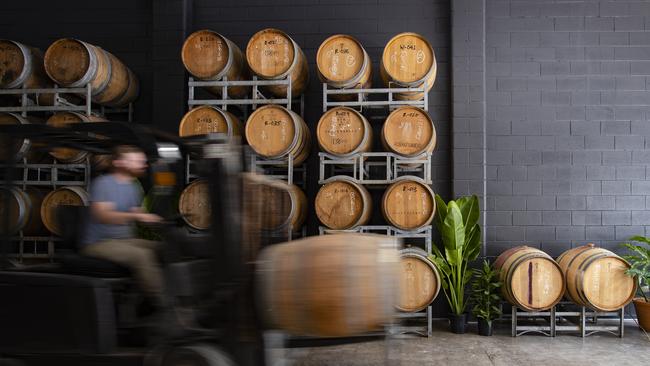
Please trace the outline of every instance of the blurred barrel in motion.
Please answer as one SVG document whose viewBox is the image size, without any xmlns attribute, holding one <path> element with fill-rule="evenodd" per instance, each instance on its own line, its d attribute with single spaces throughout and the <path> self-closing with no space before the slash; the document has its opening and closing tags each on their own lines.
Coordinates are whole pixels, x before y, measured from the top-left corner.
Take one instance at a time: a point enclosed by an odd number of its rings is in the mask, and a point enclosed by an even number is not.
<svg viewBox="0 0 650 366">
<path fill-rule="evenodd" d="M 372 127 L 366 118 L 358 112 L 351 108 L 347 107 L 337 107 L 327 111 L 320 119 L 317 128 L 317 137 L 320 148 L 330 154 L 342 157 L 349 156 L 361 152 L 371 151 L 372 147 Z"/>
<path fill-rule="evenodd" d="M 61 205 L 88 206 L 90 202 L 88 193 L 80 187 L 74 186 L 65 186 L 67 187 L 62 187 L 48 193 L 43 199 L 41 207 L 41 218 L 44 225 L 50 232 L 57 235 L 61 235 L 61 229 L 57 220 L 57 207 Z"/>
<path fill-rule="evenodd" d="M 393 87 L 422 87 L 426 82 L 426 93 L 431 89 L 435 81 L 437 70 L 435 55 L 431 46 L 423 36 L 413 33 L 400 33 L 389 40 L 383 51 L 380 67 L 380 75 L 386 86 Z M 402 100 L 421 100 L 424 96 L 423 92 L 408 92 L 395 94 L 395 99 Z"/>
<path fill-rule="evenodd" d="M 633 298 L 636 292 L 636 280 L 624 272 L 631 267 L 623 258 L 608 250 L 596 247 L 592 243 L 568 250 L 558 257 L 557 261 L 564 274 L 566 285 L 566 296 L 576 304 L 598 311 L 606 312 L 618 310 L 628 304 Z"/>
<path fill-rule="evenodd" d="M 45 232 L 41 216 L 41 206 L 45 193 L 36 187 L 26 187 L 25 191 L 16 187 L 0 188 L 0 218 L 9 218 L 8 230 L 4 231 L 4 222 L 0 223 L 0 232 L 9 235 L 16 235 L 21 229 L 26 236 L 43 234 Z"/>
<path fill-rule="evenodd" d="M 311 140 L 309 129 L 302 118 L 296 113 L 278 105 L 267 105 L 254 111 L 249 117 L 245 127 L 245 134 L 247 142 L 256 153 L 266 158 L 273 159 L 286 160 L 289 156 L 293 156 L 293 160 L 295 165 L 301 164 L 308 156 L 311 144 Z"/>
<path fill-rule="evenodd" d="M 78 112 L 57 112 L 46 121 L 46 124 L 55 127 L 64 127 L 69 124 L 76 123 L 107 121 L 104 118 L 92 115 L 89 116 Z M 50 153 L 57 161 L 67 163 L 79 163 L 84 161 L 89 154 L 87 151 L 83 151 L 70 148 L 56 147 Z"/>
<path fill-rule="evenodd" d="M 41 154 L 31 147 L 34 145 L 30 140 L 30 139 L 16 138 L 13 142 L 14 146 L 9 146 L 4 140 L 0 141 L 0 162 L 6 162 L 11 160 L 15 161 L 19 161 L 26 157 L 29 162 L 35 162 L 41 159 Z M 0 113 L 0 125 L 18 125 L 34 123 L 41 124 L 43 121 L 38 118 L 32 116 L 24 117 L 17 113 Z"/>
<path fill-rule="evenodd" d="M 284 330 L 291 334 L 330 337 L 350 336 L 379 329 L 393 318 L 398 291 L 398 279 L 399 258 L 396 249 L 399 239 L 385 236 L 352 234 L 335 234 L 307 238 L 267 247 L 260 253 L 256 280 L 257 300 L 263 318 L 270 328 Z"/>
<path fill-rule="evenodd" d="M 276 80 L 285 78 L 291 75 L 291 89 L 292 97 L 297 97 L 306 89 L 309 78 L 308 71 L 308 64 L 305 56 L 303 52 L 296 42 L 287 34 L 277 29 L 268 28 L 260 31 L 253 35 L 249 41 L 246 50 L 246 56 L 247 62 L 252 72 L 262 79 Z M 288 85 L 275 85 L 265 87 L 271 94 L 281 97 L 287 97 Z"/>
<path fill-rule="evenodd" d="M 348 35 L 340 34 L 336 34 L 326 39 L 320 46 L 317 52 L 316 59 L 319 79 L 334 88 L 343 89 L 362 89 L 369 88 L 371 84 L 371 72 L 372 64 L 369 56 L 358 40 Z M 333 95 L 333 99 L 344 100 L 356 99 L 356 96 L 351 94 L 341 94 L 339 95 Z"/>
<path fill-rule="evenodd" d="M 109 106 L 123 106 L 133 101 L 137 96 L 137 77 L 116 57 L 109 52 L 99 47 L 76 39 L 64 38 L 56 41 L 48 48 L 45 54 L 45 70 L 52 80 L 63 87 L 84 87 L 89 83 L 92 88 L 92 101 L 101 104 Z M 81 97 L 85 97 L 85 93 L 80 93 Z"/>
<path fill-rule="evenodd" d="M 434 196 L 434 192 L 421 178 L 413 176 L 403 176 L 396 179 L 396 181 L 388 187 L 383 196 L 382 203 L 382 212 L 385 219 L 392 225 L 403 230 L 411 230 L 418 229 L 430 223 L 433 219 L 436 210 Z"/>
<path fill-rule="evenodd" d="M 182 62 L 189 73 L 196 78 L 202 80 L 219 80 L 226 77 L 228 81 L 235 81 L 244 80 L 249 77 L 248 69 L 241 51 L 234 43 L 220 34 L 210 30 L 199 30 L 188 36 L 183 45 L 181 53 Z M 233 86 L 228 88 L 228 96 L 237 98 L 245 96 L 251 88 L 246 86 Z M 222 87 L 213 86 L 205 88 L 215 94 L 222 95 Z"/>
<path fill-rule="evenodd" d="M 400 251 L 400 271 L 399 275 L 400 287 L 400 294 L 397 307 L 399 311 L 410 312 L 416 312 L 424 309 L 435 300 L 440 290 L 441 282 L 440 276 L 436 267 L 427 257 L 426 251 L 416 247 L 410 247 Z"/>
<path fill-rule="evenodd" d="M 41 50 L 12 40 L 0 40 L 0 89 L 18 89 L 23 88 L 28 89 L 53 88 L 53 83 L 48 77 L 45 72 L 43 62 L 43 54 Z M 45 105 L 49 106 L 54 104 L 54 94 L 38 94 L 34 96 L 35 102 L 39 105 Z"/>
<path fill-rule="evenodd" d="M 179 212 L 187 225 L 196 230 L 206 230 L 210 228 L 211 218 L 211 207 L 208 181 L 200 179 L 192 182 L 181 192 L 178 205 Z"/>
<path fill-rule="evenodd" d="M 356 182 L 353 178 L 346 176 L 337 176 L 329 179 L 327 183 L 321 187 L 315 199 L 315 208 L 316 214 L 321 223 L 331 229 L 337 230 L 350 229 L 360 225 L 364 225 L 369 221 L 372 211 L 372 198 L 366 188 Z"/>
<path fill-rule="evenodd" d="M 394 110 L 387 118 L 383 126 L 381 136 L 384 147 L 388 150 L 405 157 L 415 157 L 424 153 L 431 153 L 434 149 L 436 145 L 437 137 L 434 124 L 427 112 L 419 108 L 410 106 L 405 106 Z"/>
<path fill-rule="evenodd" d="M 500 272 L 500 279 L 503 284 L 501 288 L 502 294 L 508 302 L 526 311 L 537 311 L 550 309 L 561 300 L 564 293 L 565 283 L 561 268 L 550 256 L 538 249 L 525 246 L 519 246 L 507 250 L 498 257 L 494 263 L 494 268 Z"/>
<path fill-rule="evenodd" d="M 240 136 L 242 131 L 242 125 L 238 118 L 231 113 L 216 107 L 204 105 L 194 108 L 187 112 L 183 117 L 179 126 L 179 136 L 184 137 L 198 135 L 204 135 L 210 133 L 223 133 L 229 136 Z"/>
<path fill-rule="evenodd" d="M 294 231 L 299 229 L 303 224 L 306 218 L 308 208 L 306 195 L 299 187 L 293 184 L 289 184 L 279 180 L 267 179 L 256 175 L 257 184 L 260 184 L 261 212 L 261 228 L 269 230 L 275 230 L 288 229 L 290 226 Z"/>
</svg>

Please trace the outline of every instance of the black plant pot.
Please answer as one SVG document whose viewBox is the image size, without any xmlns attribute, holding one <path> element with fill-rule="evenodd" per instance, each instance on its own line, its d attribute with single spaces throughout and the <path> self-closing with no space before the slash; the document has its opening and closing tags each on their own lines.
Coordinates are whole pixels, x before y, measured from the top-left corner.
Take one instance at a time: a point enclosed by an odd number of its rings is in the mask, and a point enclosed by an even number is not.
<svg viewBox="0 0 650 366">
<path fill-rule="evenodd" d="M 478 334 L 482 336 L 492 336 L 493 331 L 492 330 L 492 322 L 489 322 L 482 318 L 478 318 Z"/>
<path fill-rule="evenodd" d="M 460 315 L 455 314 L 451 314 L 449 315 L 450 323 L 450 329 L 453 333 L 460 334 L 464 334 L 466 329 L 466 314 L 464 313 Z"/>
</svg>

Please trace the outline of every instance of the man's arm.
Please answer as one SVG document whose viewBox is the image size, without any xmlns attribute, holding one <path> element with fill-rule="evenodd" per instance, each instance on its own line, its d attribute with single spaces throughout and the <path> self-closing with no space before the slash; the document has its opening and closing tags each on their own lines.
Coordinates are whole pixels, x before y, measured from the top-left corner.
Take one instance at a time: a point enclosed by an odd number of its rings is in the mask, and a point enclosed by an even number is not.
<svg viewBox="0 0 650 366">
<path fill-rule="evenodd" d="M 103 224 L 124 225 L 136 221 L 148 223 L 153 223 L 161 221 L 161 219 L 158 215 L 142 212 L 138 210 L 132 210 L 132 212 L 122 212 L 115 210 L 115 204 L 111 202 L 92 202 L 90 206 L 92 215 L 94 216 L 96 220 Z"/>
</svg>

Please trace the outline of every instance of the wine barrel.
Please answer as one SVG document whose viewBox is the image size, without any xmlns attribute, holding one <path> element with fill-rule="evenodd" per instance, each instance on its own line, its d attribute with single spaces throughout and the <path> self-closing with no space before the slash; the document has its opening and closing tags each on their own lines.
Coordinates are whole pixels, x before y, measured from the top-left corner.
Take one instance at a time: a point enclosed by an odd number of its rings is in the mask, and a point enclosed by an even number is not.
<svg viewBox="0 0 650 366">
<path fill-rule="evenodd" d="M 439 293 L 441 284 L 440 275 L 436 267 L 428 258 L 427 252 L 417 247 L 410 247 L 400 251 L 400 271 L 399 275 L 400 285 L 400 294 L 397 309 L 404 312 L 416 312 L 424 309 L 433 302 Z"/>
<path fill-rule="evenodd" d="M 321 187 L 315 199 L 315 208 L 316 214 L 321 223 L 331 229 L 338 230 L 350 229 L 360 225 L 364 225 L 369 221 L 372 211 L 372 198 L 366 188 L 356 182 L 353 178 L 346 176 L 336 176 L 328 179 L 326 184 Z"/>
<path fill-rule="evenodd" d="M 65 87 L 84 87 L 89 83 L 92 88 L 92 101 L 101 104 L 109 106 L 124 106 L 136 98 L 123 98 L 132 83 L 129 78 L 137 79 L 133 73 L 129 74 L 129 69 L 116 57 L 109 52 L 99 47 L 76 39 L 64 38 L 56 41 L 47 49 L 44 60 L 46 73 L 58 84 Z M 85 93 L 80 93 L 80 96 L 85 97 Z"/>
<path fill-rule="evenodd" d="M 41 50 L 12 40 L 0 40 L 0 89 L 18 89 L 23 88 L 28 89 L 49 88 L 53 88 L 53 83 L 48 77 L 45 72 L 43 62 L 43 54 Z M 54 94 L 37 94 L 34 96 L 36 104 L 44 106 L 49 106 L 54 104 Z"/>
<path fill-rule="evenodd" d="M 358 40 L 348 35 L 340 34 L 336 34 L 326 39 L 319 47 L 316 58 L 319 79 L 334 88 L 345 89 L 364 89 L 371 87 L 371 61 L 369 56 Z M 348 100 L 355 99 L 357 96 L 350 94 L 336 94 L 331 97 L 340 100 Z"/>
<path fill-rule="evenodd" d="M 29 162 L 36 162 L 42 159 L 42 154 L 31 149 L 33 145 L 29 139 L 19 139 L 14 140 L 14 146 L 10 147 L 10 146 L 0 144 L 0 161 L 8 161 L 13 159 L 13 161 L 19 161 L 26 157 Z M 40 124 L 44 122 L 38 118 L 32 116 L 24 117 L 17 113 L 0 113 L 0 125 L 19 125 L 33 123 Z"/>
<path fill-rule="evenodd" d="M 289 184 L 279 180 L 265 178 L 264 176 L 253 174 L 248 175 L 252 182 L 258 184 L 259 191 L 256 192 L 261 200 L 260 212 L 261 216 L 261 228 L 269 230 L 273 230 L 288 229 L 290 226 L 294 231 L 300 228 L 303 224 L 307 216 L 307 210 L 308 208 L 306 195 L 299 187 L 293 184 Z"/>
<path fill-rule="evenodd" d="M 57 112 L 46 121 L 46 124 L 55 127 L 64 127 L 69 124 L 73 123 L 106 121 L 104 118 L 92 115 L 88 116 L 84 114 L 76 112 Z M 61 162 L 70 163 L 79 163 L 85 160 L 89 153 L 86 151 L 82 151 L 74 149 L 58 147 L 51 150 L 50 155 Z"/>
<path fill-rule="evenodd" d="M 500 274 L 500 279 L 503 284 L 501 288 L 503 297 L 512 304 L 526 311 L 538 311 L 550 309 L 561 300 L 564 293 L 564 279 L 561 268 L 550 256 L 538 249 L 525 246 L 519 246 L 507 250 L 500 255 L 494 263 L 494 267 Z"/>
<path fill-rule="evenodd" d="M 301 164 L 308 156 L 311 144 L 309 129 L 302 118 L 297 114 L 279 105 L 266 105 L 254 111 L 249 117 L 245 127 L 245 133 L 246 139 L 251 147 L 257 154 L 270 159 L 288 159 L 289 155 L 293 156 L 295 166 Z"/>
<path fill-rule="evenodd" d="M 389 114 L 383 126 L 381 136 L 384 147 L 388 150 L 405 157 L 415 157 L 424 153 L 431 153 L 434 149 L 436 145 L 437 137 L 434 124 L 427 112 L 419 108 L 410 106 L 405 106 L 396 109 Z"/>
<path fill-rule="evenodd" d="M 178 210 L 186 224 L 192 228 L 198 230 L 206 230 L 210 228 L 211 220 L 211 207 L 208 180 L 199 179 L 192 182 L 181 192 L 178 205 Z"/>
<path fill-rule="evenodd" d="M 431 46 L 423 36 L 413 33 L 408 32 L 399 34 L 392 38 L 387 44 L 384 49 L 380 66 L 380 74 L 384 84 L 390 87 L 421 87 L 425 82 L 427 92 L 431 89 L 435 81 L 437 70 L 435 55 Z M 407 92 L 405 93 L 397 93 L 394 99 L 401 100 L 421 100 L 425 95 L 421 92 Z"/>
<path fill-rule="evenodd" d="M 366 118 L 358 112 L 351 108 L 347 107 L 337 107 L 327 111 L 320 119 L 317 126 L 317 138 L 320 148 L 330 154 L 342 157 L 350 156 L 362 152 L 372 151 L 372 127 Z"/>
<path fill-rule="evenodd" d="M 125 106 L 132 102 L 136 100 L 139 95 L 140 88 L 139 81 L 137 77 L 134 72 L 127 68 L 128 80 L 128 85 L 125 93 L 111 105 L 118 106 Z"/>
<path fill-rule="evenodd" d="M 50 232 L 57 235 L 61 235 L 61 229 L 57 220 L 57 207 L 60 205 L 87 206 L 89 205 L 90 201 L 88 193 L 82 188 L 75 186 L 67 186 L 59 188 L 48 193 L 42 201 L 41 210 L 41 218 L 44 225 Z"/>
<path fill-rule="evenodd" d="M 43 234 L 45 232 L 42 220 L 40 214 L 41 205 L 45 194 L 37 188 L 28 186 L 24 191 L 16 187 L 4 188 L 0 188 L 0 217 L 4 218 L 8 216 L 9 220 L 8 231 L 4 231 L 4 223 L 0 223 L 0 232 L 7 235 L 16 235 L 21 229 L 26 236 Z M 5 202 L 5 194 L 8 194 L 9 200 Z"/>
<path fill-rule="evenodd" d="M 285 33 L 276 29 L 268 28 L 260 31 L 253 35 L 249 41 L 246 50 L 246 56 L 247 62 L 252 72 L 262 79 L 267 79 L 272 80 L 283 79 L 290 75 L 291 77 L 291 89 L 292 97 L 296 97 L 303 93 L 307 86 L 309 77 L 308 72 L 308 64 L 305 56 L 298 44 Z M 281 97 L 287 97 L 288 85 L 276 85 L 264 87 L 272 94 Z"/>
<path fill-rule="evenodd" d="M 392 225 L 403 230 L 412 230 L 417 229 L 429 224 L 433 219 L 436 209 L 433 191 L 422 179 L 414 176 L 403 176 L 396 179 L 394 183 L 389 186 L 383 196 L 382 201 L 382 212 L 385 219 Z"/>
<path fill-rule="evenodd" d="M 179 126 L 179 136 L 184 137 L 198 135 L 202 135 L 210 133 L 223 133 L 229 136 L 240 136 L 242 128 L 241 121 L 231 113 L 216 107 L 206 105 L 194 108 L 187 112 L 183 117 Z"/>
<path fill-rule="evenodd" d="M 280 329 L 296 335 L 332 337 L 350 336 L 379 329 L 393 318 L 395 303 L 398 295 L 397 286 L 399 258 L 395 249 L 388 249 L 397 247 L 399 239 L 389 236 L 349 234 L 316 236 L 267 247 L 259 254 L 256 280 L 257 296 L 264 321 L 271 329 Z"/>
<path fill-rule="evenodd" d="M 187 71 L 196 78 L 202 80 L 219 80 L 225 77 L 230 81 L 245 80 L 249 78 L 249 72 L 241 51 L 234 43 L 220 34 L 210 30 L 199 30 L 188 36 L 183 45 L 181 53 L 182 61 Z M 250 87 L 243 86 L 228 87 L 228 97 L 242 97 L 249 93 Z M 216 95 L 222 95 L 222 87 L 213 86 L 205 88 Z"/>
<path fill-rule="evenodd" d="M 564 274 L 566 286 L 566 296 L 575 303 L 599 311 L 606 312 L 618 310 L 631 302 L 636 292 L 636 280 L 624 273 L 631 266 L 622 258 L 607 249 L 595 247 L 592 243 L 568 250 L 558 257 L 557 261 Z"/>
</svg>

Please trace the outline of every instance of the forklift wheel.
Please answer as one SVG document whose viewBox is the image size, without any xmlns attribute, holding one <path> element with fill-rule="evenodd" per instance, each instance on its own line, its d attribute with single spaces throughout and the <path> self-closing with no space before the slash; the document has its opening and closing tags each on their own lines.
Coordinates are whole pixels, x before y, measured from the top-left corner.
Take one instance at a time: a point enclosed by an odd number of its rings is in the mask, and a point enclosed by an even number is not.
<svg viewBox="0 0 650 366">
<path fill-rule="evenodd" d="M 197 366 L 236 366 L 227 354 L 214 345 L 204 343 L 175 348 L 169 352 L 165 356 L 161 366 L 174 366 L 178 365 Z"/>
</svg>

